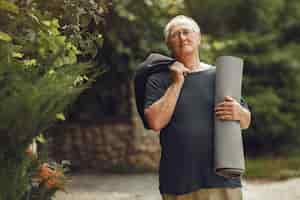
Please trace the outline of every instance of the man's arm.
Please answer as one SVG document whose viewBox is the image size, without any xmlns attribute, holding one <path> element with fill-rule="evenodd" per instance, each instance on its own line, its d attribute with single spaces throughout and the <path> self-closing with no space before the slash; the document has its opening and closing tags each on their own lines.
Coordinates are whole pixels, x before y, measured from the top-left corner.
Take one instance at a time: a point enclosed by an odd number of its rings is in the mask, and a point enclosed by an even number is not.
<svg viewBox="0 0 300 200">
<path fill-rule="evenodd" d="M 156 131 L 159 131 L 168 124 L 172 116 L 176 106 L 177 100 L 184 82 L 184 75 L 185 73 L 189 73 L 189 69 L 185 68 L 183 64 L 178 62 L 175 62 L 170 68 L 170 70 L 172 82 L 162 97 L 160 98 L 151 105 L 149 107 L 145 108 L 144 113 L 145 117 L 150 128 Z"/>
<path fill-rule="evenodd" d="M 161 98 L 152 104 L 152 105 L 145 109 L 144 113 L 147 121 L 150 128 L 156 131 L 159 131 L 168 124 L 175 109 L 176 103 L 182 87 L 183 83 L 184 82 L 180 83 L 172 83 Z"/>
<path fill-rule="evenodd" d="M 245 129 L 249 128 L 251 120 L 251 114 L 249 110 L 245 108 L 244 109 L 241 105 L 240 114 L 240 123 L 241 129 Z"/>
</svg>

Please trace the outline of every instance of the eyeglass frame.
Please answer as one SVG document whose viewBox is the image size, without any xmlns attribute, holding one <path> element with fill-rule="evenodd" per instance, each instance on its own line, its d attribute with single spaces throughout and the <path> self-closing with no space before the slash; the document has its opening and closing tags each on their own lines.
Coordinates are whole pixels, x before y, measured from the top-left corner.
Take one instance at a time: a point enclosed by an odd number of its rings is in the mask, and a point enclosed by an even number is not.
<svg viewBox="0 0 300 200">
<path fill-rule="evenodd" d="M 178 31 L 172 32 L 171 32 L 169 36 L 170 39 L 174 39 L 179 38 L 180 34 L 183 34 L 184 36 L 188 36 L 192 33 L 195 33 L 196 31 L 192 29 L 186 28 L 184 28 Z"/>
</svg>

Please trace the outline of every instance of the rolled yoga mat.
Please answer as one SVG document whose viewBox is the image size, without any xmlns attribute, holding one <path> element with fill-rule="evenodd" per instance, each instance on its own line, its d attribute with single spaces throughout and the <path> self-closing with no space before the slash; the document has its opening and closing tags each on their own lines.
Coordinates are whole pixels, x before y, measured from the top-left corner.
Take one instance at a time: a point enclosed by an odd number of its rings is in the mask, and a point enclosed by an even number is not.
<svg viewBox="0 0 300 200">
<path fill-rule="evenodd" d="M 245 164 L 241 131 L 240 124 L 238 121 L 223 121 L 216 118 L 215 119 L 214 152 L 214 169 L 217 174 L 225 177 L 234 178 L 239 178 L 244 173 L 245 169 Z M 243 67 L 243 60 L 239 58 L 230 56 L 222 56 L 216 59 L 216 84 L 215 105 L 223 101 L 225 96 L 230 96 L 240 102 L 241 94 L 242 79 Z"/>
</svg>

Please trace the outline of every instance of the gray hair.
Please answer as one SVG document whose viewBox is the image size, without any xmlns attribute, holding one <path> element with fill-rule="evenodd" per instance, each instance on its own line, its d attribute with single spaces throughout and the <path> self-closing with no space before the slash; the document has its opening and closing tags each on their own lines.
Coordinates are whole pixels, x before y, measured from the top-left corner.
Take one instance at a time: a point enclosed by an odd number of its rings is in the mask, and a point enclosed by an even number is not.
<svg viewBox="0 0 300 200">
<path fill-rule="evenodd" d="M 170 20 L 167 24 L 164 29 L 164 35 L 165 41 L 167 41 L 170 34 L 171 28 L 175 26 L 176 25 L 186 25 L 192 29 L 194 31 L 198 33 L 200 33 L 200 28 L 196 21 L 189 17 L 182 15 L 178 15 Z"/>
</svg>

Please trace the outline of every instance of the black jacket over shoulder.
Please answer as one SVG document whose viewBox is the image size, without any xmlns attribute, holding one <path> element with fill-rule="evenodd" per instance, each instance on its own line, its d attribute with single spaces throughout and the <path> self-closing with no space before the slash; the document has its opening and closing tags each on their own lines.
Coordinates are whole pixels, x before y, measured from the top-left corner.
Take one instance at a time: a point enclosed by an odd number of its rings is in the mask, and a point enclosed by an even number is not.
<svg viewBox="0 0 300 200">
<path fill-rule="evenodd" d="M 145 87 L 149 76 L 153 74 L 154 73 L 156 73 L 169 70 L 169 66 L 175 62 L 175 59 L 160 54 L 154 53 L 153 53 L 148 56 L 144 62 L 140 64 L 136 72 L 134 79 L 135 99 L 138 112 L 143 122 L 145 128 L 149 129 L 149 127 L 146 120 L 144 116 L 144 107 L 145 91 Z"/>
</svg>

